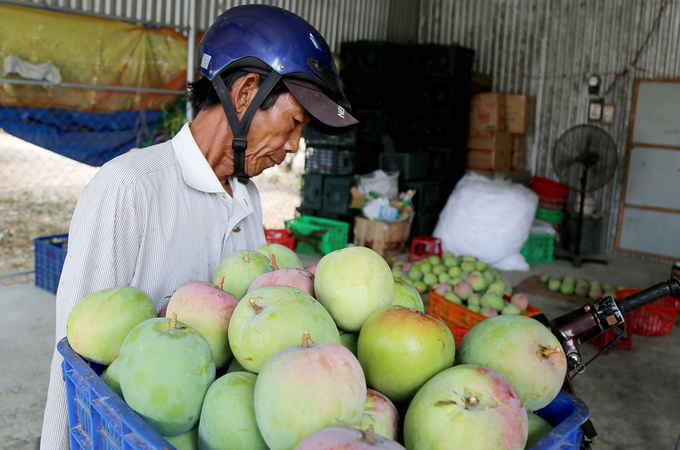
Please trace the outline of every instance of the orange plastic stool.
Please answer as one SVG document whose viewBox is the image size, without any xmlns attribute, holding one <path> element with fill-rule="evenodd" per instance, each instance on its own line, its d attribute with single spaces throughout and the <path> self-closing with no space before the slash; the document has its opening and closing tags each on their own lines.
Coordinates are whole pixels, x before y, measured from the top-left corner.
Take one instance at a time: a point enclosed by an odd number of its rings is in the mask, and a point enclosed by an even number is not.
<svg viewBox="0 0 680 450">
<path fill-rule="evenodd" d="M 588 342 L 596 346 L 601 350 L 612 340 L 613 336 L 613 330 L 609 329 L 602 334 L 593 339 Z M 628 351 L 632 351 L 632 332 L 628 329 L 627 329 L 624 336 L 612 347 L 612 349 L 620 347 L 627 347 Z M 609 352 L 609 351 L 604 354 L 606 356 Z"/>
<path fill-rule="evenodd" d="M 435 255 L 442 257 L 441 240 L 432 236 L 423 235 L 412 238 L 409 257 L 407 261 L 411 262 L 414 258 L 420 260 L 430 256 Z"/>
</svg>

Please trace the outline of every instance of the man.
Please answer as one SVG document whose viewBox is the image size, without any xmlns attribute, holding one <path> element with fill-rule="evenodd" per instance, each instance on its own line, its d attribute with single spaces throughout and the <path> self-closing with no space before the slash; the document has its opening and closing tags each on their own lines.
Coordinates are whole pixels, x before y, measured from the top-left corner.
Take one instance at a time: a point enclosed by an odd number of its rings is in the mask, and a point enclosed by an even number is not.
<svg viewBox="0 0 680 450">
<path fill-rule="evenodd" d="M 230 9 L 220 16 L 207 32 L 198 47 L 201 78 L 190 87 L 190 98 L 198 115 L 170 141 L 124 154 L 104 165 L 82 192 L 72 218 L 69 234 L 69 247 L 57 295 L 56 342 L 65 337 L 68 314 L 79 301 L 92 292 L 115 286 L 136 286 L 149 294 L 159 309 L 176 288 L 191 280 L 211 281 L 219 262 L 233 251 L 253 249 L 265 244 L 259 195 L 256 186 L 247 179 L 283 161 L 286 155 L 297 150 L 303 127 L 310 122 L 326 133 L 343 133 L 358 122 L 350 115 L 330 49 L 318 31 L 302 19 L 282 9 L 261 5 L 248 5 Z M 55 349 L 41 439 L 41 449 L 66 449 L 68 444 L 65 389 L 61 371 L 61 356 Z"/>
</svg>

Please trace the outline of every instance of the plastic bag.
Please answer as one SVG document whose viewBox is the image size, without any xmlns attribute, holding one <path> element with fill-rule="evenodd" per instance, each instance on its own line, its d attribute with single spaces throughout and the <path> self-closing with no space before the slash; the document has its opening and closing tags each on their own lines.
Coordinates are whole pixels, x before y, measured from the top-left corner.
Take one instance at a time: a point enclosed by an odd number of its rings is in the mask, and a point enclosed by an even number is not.
<svg viewBox="0 0 680 450">
<path fill-rule="evenodd" d="M 364 196 L 368 196 L 371 191 L 379 197 L 385 196 L 389 199 L 395 198 L 399 195 L 398 182 L 399 172 L 385 172 L 378 169 L 369 174 L 356 176 L 357 180 L 357 187 Z"/>
<path fill-rule="evenodd" d="M 361 212 L 370 220 L 377 220 L 389 222 L 397 220 L 398 213 L 398 209 L 392 205 L 387 197 L 378 197 L 378 198 L 367 200 Z"/>
<path fill-rule="evenodd" d="M 492 266 L 502 270 L 528 271 L 529 267 L 520 252 L 529 235 L 539 201 L 537 194 L 528 188 L 508 180 L 493 180 L 475 173 L 468 173 L 459 181 L 441 213 L 433 234 L 442 241 L 442 249 L 457 255 L 472 255 Z"/>
</svg>

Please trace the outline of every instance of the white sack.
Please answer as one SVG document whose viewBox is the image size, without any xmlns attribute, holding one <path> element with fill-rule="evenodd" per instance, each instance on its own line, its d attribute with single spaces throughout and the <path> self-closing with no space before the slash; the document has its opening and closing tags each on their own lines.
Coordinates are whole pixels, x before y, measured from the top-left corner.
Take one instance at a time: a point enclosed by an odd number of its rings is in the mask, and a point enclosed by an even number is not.
<svg viewBox="0 0 680 450">
<path fill-rule="evenodd" d="M 492 180 L 484 176 L 472 172 L 465 175 L 457 184 L 441 213 L 433 235 L 442 240 L 442 249 L 458 256 L 465 255 L 472 255 L 492 266 L 502 270 L 512 270 L 525 271 L 529 270 L 529 265 L 521 255 L 520 252 L 529 235 L 538 204 L 538 195 L 527 187 L 507 180 Z"/>
</svg>

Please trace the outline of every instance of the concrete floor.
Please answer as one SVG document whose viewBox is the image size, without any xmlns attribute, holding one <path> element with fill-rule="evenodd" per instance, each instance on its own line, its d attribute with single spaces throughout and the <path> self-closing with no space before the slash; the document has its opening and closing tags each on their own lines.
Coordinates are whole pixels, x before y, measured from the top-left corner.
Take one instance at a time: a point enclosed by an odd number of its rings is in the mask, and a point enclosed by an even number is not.
<svg viewBox="0 0 680 450">
<path fill-rule="evenodd" d="M 674 449 L 680 433 L 680 391 L 676 382 L 680 379 L 680 330 L 676 325 L 670 335 L 663 337 L 633 336 L 633 351 L 618 348 L 599 358 L 574 380 L 576 394 L 589 406 L 591 419 L 600 436 L 595 448 L 601 450 Z M 3 362 L 0 367 L 0 449 L 33 450 L 40 432 L 54 337 L 54 296 L 28 283 L 0 287 L 0 329 L 3 333 L 0 346 Z M 515 286 L 530 275 L 546 272 L 588 278 L 641 290 L 669 278 L 670 268 L 668 264 L 647 261 L 608 252 L 598 256 L 609 260 L 609 265 L 585 264 L 577 270 L 567 261 L 559 260 L 552 263 L 532 265 L 530 272 L 503 272 Z M 552 319 L 579 307 L 573 303 L 530 295 L 530 302 Z M 598 349 L 586 343 L 581 349 L 584 359 L 589 359 Z M 317 263 L 318 258 L 300 254 L 304 267 Z"/>
</svg>

